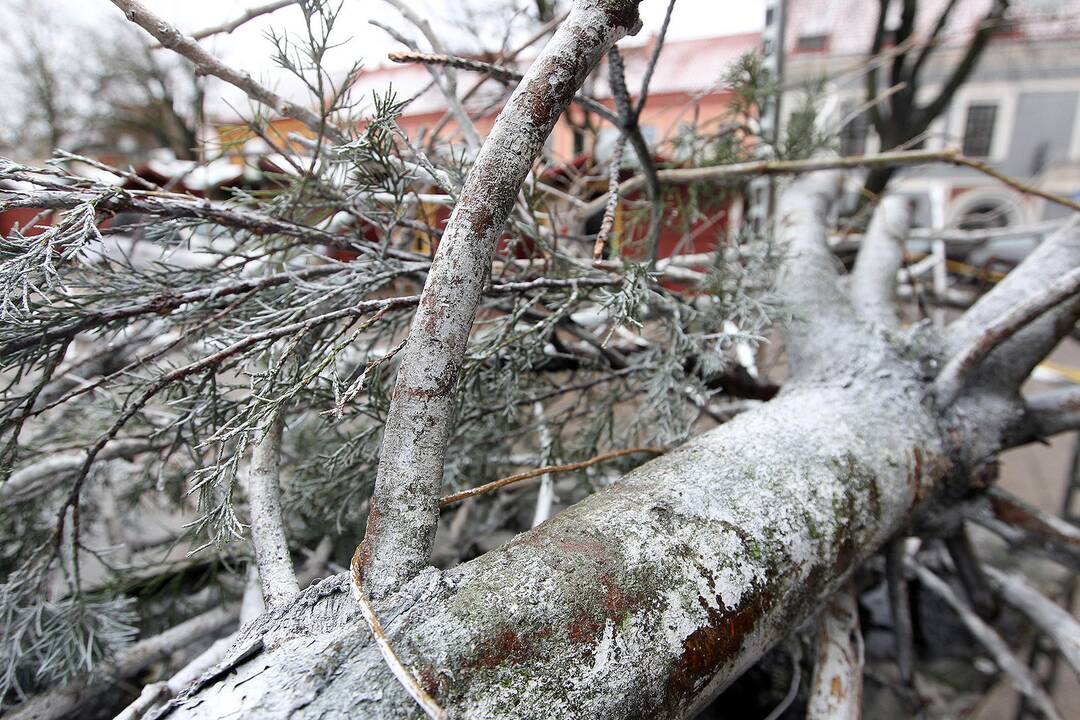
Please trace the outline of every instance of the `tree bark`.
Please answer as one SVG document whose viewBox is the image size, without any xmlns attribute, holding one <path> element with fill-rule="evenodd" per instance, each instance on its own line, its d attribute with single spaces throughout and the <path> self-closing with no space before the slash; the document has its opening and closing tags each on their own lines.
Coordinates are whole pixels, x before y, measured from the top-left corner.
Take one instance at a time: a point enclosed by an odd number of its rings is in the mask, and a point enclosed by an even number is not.
<svg viewBox="0 0 1080 720">
<path fill-rule="evenodd" d="M 638 29 L 637 0 L 577 0 L 568 17 L 531 67 L 498 117 L 469 174 L 435 255 L 402 357 L 385 428 L 379 466 L 364 540 L 354 558 L 369 593 L 375 600 L 399 587 L 429 564 L 438 518 L 438 500 L 457 377 L 496 243 L 523 182 L 553 126 L 601 55 L 621 37 Z"/>
<path fill-rule="evenodd" d="M 449 571 L 425 570 L 379 610 L 392 644 L 420 682 L 453 717 L 691 717 L 764 652 L 804 620 L 940 486 L 942 478 L 955 475 L 946 434 L 926 400 L 928 387 L 906 363 L 884 347 L 864 361 L 864 371 L 840 381 L 790 386 L 776 399 L 635 470 L 614 486 L 587 499 L 503 547 Z M 303 593 L 292 607 L 270 612 L 245 631 L 237 653 L 258 642 L 265 649 L 210 686 L 173 706 L 176 718 L 218 717 L 232 710 L 259 717 L 413 717 L 418 708 L 387 670 L 352 600 L 347 579 L 339 575 Z"/>
</svg>

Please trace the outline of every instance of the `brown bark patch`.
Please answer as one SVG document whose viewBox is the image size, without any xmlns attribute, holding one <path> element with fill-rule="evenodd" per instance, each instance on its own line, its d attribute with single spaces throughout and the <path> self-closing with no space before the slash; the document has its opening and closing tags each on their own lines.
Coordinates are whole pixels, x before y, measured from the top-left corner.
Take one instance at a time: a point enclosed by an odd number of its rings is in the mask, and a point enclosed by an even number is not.
<svg viewBox="0 0 1080 720">
<path fill-rule="evenodd" d="M 709 622 L 689 635 L 683 642 L 683 651 L 672 668 L 666 688 L 666 703 L 689 701 L 710 681 L 724 661 L 737 655 L 748 636 L 758 621 L 772 605 L 772 595 L 766 588 L 752 591 L 751 597 L 734 609 L 721 611 L 709 606 L 704 597 L 698 600 L 705 606 Z"/>
</svg>

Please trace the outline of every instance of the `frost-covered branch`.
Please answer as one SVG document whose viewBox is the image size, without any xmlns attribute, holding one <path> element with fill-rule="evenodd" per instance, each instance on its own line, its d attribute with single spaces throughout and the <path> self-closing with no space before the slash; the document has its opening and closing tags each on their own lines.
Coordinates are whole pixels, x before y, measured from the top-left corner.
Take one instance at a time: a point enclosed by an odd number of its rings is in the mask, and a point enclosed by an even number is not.
<svg viewBox="0 0 1080 720">
<path fill-rule="evenodd" d="M 274 411 L 268 426 L 254 444 L 248 477 L 248 491 L 251 520 L 251 539 L 257 563 L 263 598 L 267 607 L 272 608 L 287 602 L 297 595 L 300 590 L 289 550 L 280 500 L 281 450 L 285 414 L 279 409 Z"/>
<path fill-rule="evenodd" d="M 961 392 L 969 377 L 993 351 L 1050 310 L 1072 299 L 1080 290 L 1080 268 L 1075 268 L 1055 280 L 1042 290 L 1024 299 L 1022 303 L 988 325 L 966 345 L 958 349 L 948 361 L 935 381 L 939 400 L 944 406 L 952 403 Z M 1068 315 L 1075 323 L 1075 312 Z"/>
<path fill-rule="evenodd" d="M 1025 399 L 1029 422 L 1037 436 L 1041 438 L 1049 437 L 1064 432 L 1080 429 L 1080 385 L 1039 394 Z"/>
<path fill-rule="evenodd" d="M 376 600 L 420 571 L 429 561 L 438 515 L 438 497 L 456 383 L 485 276 L 489 272 L 495 244 L 521 186 L 552 127 L 601 55 L 621 36 L 638 28 L 637 3 L 629 0 L 578 0 L 564 23 L 531 67 L 497 120 L 475 162 L 448 223 L 430 271 L 399 367 L 395 390 L 385 426 L 381 458 L 362 549 L 361 564 L 365 586 Z"/>
<path fill-rule="evenodd" d="M 910 203 L 905 197 L 890 195 L 882 199 L 875 210 L 868 231 L 862 240 L 852 274 L 852 301 L 863 316 L 886 327 L 894 327 L 899 323 L 896 290 L 896 276 L 903 264 L 904 246 L 911 224 L 911 212 Z"/>
<path fill-rule="evenodd" d="M 817 656 L 811 683 L 806 717 L 810 720 L 857 720 L 862 717 L 864 649 L 858 615 L 857 594 L 853 587 L 844 587 L 831 598 L 820 611 L 817 623 Z"/>
</svg>

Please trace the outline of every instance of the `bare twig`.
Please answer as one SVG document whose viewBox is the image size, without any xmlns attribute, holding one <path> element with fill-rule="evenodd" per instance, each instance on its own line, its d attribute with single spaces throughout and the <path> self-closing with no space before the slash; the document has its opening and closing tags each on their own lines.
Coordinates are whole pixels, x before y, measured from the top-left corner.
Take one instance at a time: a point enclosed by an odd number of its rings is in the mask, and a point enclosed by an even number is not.
<svg viewBox="0 0 1080 720">
<path fill-rule="evenodd" d="M 964 512 L 966 518 L 998 534 L 1014 548 L 1031 549 L 1080 573 L 1080 529 L 1059 517 L 1042 511 L 996 486 L 990 488 L 985 497 L 965 507 Z"/>
<path fill-rule="evenodd" d="M 622 134 L 616 139 L 608 169 L 609 177 L 609 193 L 600 227 L 595 240 L 593 250 L 593 259 L 598 260 L 602 259 L 605 246 L 613 228 L 619 200 L 619 174 L 627 138 Z"/>
<path fill-rule="evenodd" d="M 388 54 L 388 60 L 399 63 L 415 63 L 445 65 L 488 75 L 493 79 L 505 85 L 520 82 L 524 75 L 516 70 L 504 66 L 442 53 L 426 53 L 414 51 L 408 52 L 397 51 Z M 574 95 L 573 102 L 581 107 L 602 117 L 616 126 L 619 121 L 618 116 L 595 99 L 579 92 Z"/>
<path fill-rule="evenodd" d="M 950 405 L 963 389 L 966 379 L 979 364 L 997 347 L 1045 313 L 1080 291 L 1080 267 L 1060 277 L 1043 290 L 1029 297 L 1020 305 L 985 328 L 981 334 L 951 357 L 935 380 L 935 387 L 938 400 L 944 405 Z"/>
<path fill-rule="evenodd" d="M 698 168 L 658 170 L 658 178 L 661 184 L 672 185 L 720 182 L 736 177 L 793 174 L 818 170 L 916 165 L 939 162 L 967 167 L 993 177 L 1023 194 L 1035 196 L 1079 212 L 1080 202 L 1045 191 L 1001 173 L 982 162 L 962 155 L 954 150 L 938 151 L 896 151 L 856 157 L 831 158 L 814 158 L 806 160 L 778 161 L 756 161 Z M 578 217 L 587 217 L 602 209 L 607 199 L 606 192 L 578 210 Z M 619 191 L 624 194 L 640 189 L 645 183 L 644 175 L 638 175 L 623 182 Z"/>
<path fill-rule="evenodd" d="M 190 37 L 194 40 L 201 40 L 214 35 L 231 33 L 248 22 L 263 15 L 272 13 L 291 5 L 296 4 L 297 0 L 278 0 L 248 10 L 233 20 L 192 33 Z"/>
<path fill-rule="evenodd" d="M 1050 720 L 1061 720 L 1061 716 L 1031 670 L 1016 657 L 998 633 L 975 614 L 951 588 L 946 582 L 920 564 L 910 561 L 909 566 L 913 569 L 922 585 L 947 603 L 958 616 L 971 634 L 991 655 L 995 663 L 1009 678 L 1015 688 L 1025 696 L 1042 715 Z"/>
<path fill-rule="evenodd" d="M 580 462 L 532 469 L 499 479 L 483 485 L 446 496 L 440 499 L 439 504 L 443 508 L 461 501 L 498 490 L 509 485 L 543 475 L 577 471 L 601 463 L 629 455 L 645 453 L 656 455 L 664 454 L 669 449 L 661 447 L 642 447 L 617 450 L 599 455 Z"/>
<path fill-rule="evenodd" d="M 658 257 L 661 226 L 664 210 L 655 161 L 652 152 L 643 136 L 638 120 L 638 113 L 634 108 L 626 85 L 623 61 L 617 47 L 611 47 L 608 52 L 608 76 L 610 88 L 618 113 L 620 130 L 633 148 L 641 166 L 650 207 L 650 217 L 646 240 L 649 267 L 654 267 Z M 611 196 L 618 196 L 617 188 L 608 190 Z"/>
<path fill-rule="evenodd" d="M 375 611 L 363 588 L 360 552 L 359 546 L 350 564 L 353 592 L 378 648 L 393 675 L 408 693 L 431 719 L 442 720 L 446 717 L 446 713 L 439 705 L 419 684 L 412 674 L 404 665 L 394 650 L 379 621 Z"/>
<path fill-rule="evenodd" d="M 1019 575 L 1006 573 L 986 565 L 985 571 L 991 584 L 1004 601 L 1022 612 L 1042 634 L 1049 638 L 1056 646 L 1077 675 L 1080 676 L 1080 623 L 1066 610 L 1045 596 Z"/>
<path fill-rule="evenodd" d="M 451 114 L 457 123 L 467 146 L 474 155 L 479 149 L 481 141 L 471 119 L 457 94 L 456 72 L 448 66 L 443 73 L 427 65 L 429 71 L 442 92 Z M 438 36 L 427 21 L 401 0 L 383 0 L 393 7 L 422 33 L 436 52 L 445 55 L 447 50 Z M 408 41 L 395 34 L 399 40 L 416 50 Z"/>
<path fill-rule="evenodd" d="M 319 116 L 307 109 L 288 101 L 257 82 L 249 74 L 240 72 L 226 65 L 203 48 L 192 38 L 183 34 L 179 29 L 152 13 L 139 0 L 112 0 L 128 20 L 141 27 L 163 46 L 181 55 L 194 64 L 197 73 L 216 77 L 238 88 L 250 98 L 274 110 L 282 115 L 299 121 L 317 134 L 328 134 L 336 143 L 346 143 L 346 136 L 334 128 L 326 127 Z"/>
</svg>

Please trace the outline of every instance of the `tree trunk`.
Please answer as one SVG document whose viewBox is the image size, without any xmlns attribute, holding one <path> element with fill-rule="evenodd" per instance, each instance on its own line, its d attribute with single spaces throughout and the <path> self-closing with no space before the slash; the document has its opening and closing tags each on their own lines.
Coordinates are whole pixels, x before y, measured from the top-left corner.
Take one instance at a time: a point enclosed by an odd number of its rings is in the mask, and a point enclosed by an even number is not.
<svg viewBox="0 0 1080 720">
<path fill-rule="evenodd" d="M 857 565 L 889 538 L 956 468 L 949 457 L 945 432 L 926 399 L 928 390 L 911 365 L 882 343 L 862 364 L 862 370 L 834 382 L 795 384 L 769 403 L 635 470 L 622 480 L 499 549 L 449 571 L 427 570 L 378 608 L 393 645 L 421 683 L 453 717 L 580 718 L 691 717 L 762 654 L 806 619 Z M 263 648 L 228 674 L 172 707 L 177 718 L 219 717 L 233 709 L 251 717 L 415 717 L 419 710 L 386 668 L 352 600 L 347 579 L 340 575 L 304 592 L 292 607 L 270 612 L 245 630 L 237 651 Z"/>
</svg>

